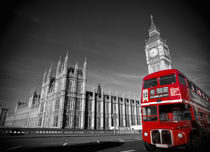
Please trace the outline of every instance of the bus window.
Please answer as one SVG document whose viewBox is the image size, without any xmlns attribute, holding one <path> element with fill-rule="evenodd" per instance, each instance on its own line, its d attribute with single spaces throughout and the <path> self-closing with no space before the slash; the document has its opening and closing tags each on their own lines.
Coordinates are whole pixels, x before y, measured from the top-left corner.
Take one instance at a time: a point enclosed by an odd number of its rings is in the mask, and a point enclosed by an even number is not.
<svg viewBox="0 0 210 152">
<path fill-rule="evenodd" d="M 176 78 L 175 74 L 171 74 L 173 75 L 169 75 L 161 77 L 160 78 L 160 85 L 164 85 L 177 83 L 176 82 Z"/>
<path fill-rule="evenodd" d="M 186 86 L 185 78 L 183 76 L 179 75 L 178 76 L 179 82 L 184 85 Z"/>
<path fill-rule="evenodd" d="M 194 110 L 195 121 L 196 120 L 198 120 L 198 112 Z"/>
<path fill-rule="evenodd" d="M 155 78 L 153 79 L 145 80 L 144 83 L 144 88 L 146 88 L 144 89 L 153 87 L 157 86 L 157 78 Z"/>
<path fill-rule="evenodd" d="M 183 104 L 175 104 L 173 105 L 160 105 L 159 108 L 159 113 L 160 121 L 174 121 L 187 120 L 191 120 L 191 114 L 189 108 L 185 108 L 187 107 Z"/>
<path fill-rule="evenodd" d="M 210 124 L 210 115 L 207 115 L 207 123 Z"/>
<path fill-rule="evenodd" d="M 143 120 L 146 121 L 157 121 L 157 106 L 150 106 L 146 107 L 143 107 Z"/>
<path fill-rule="evenodd" d="M 188 79 L 187 81 L 189 89 L 192 89 L 192 85 L 190 81 Z"/>
<path fill-rule="evenodd" d="M 199 112 L 200 116 L 200 120 L 204 120 L 204 116 L 202 112 Z"/>
</svg>

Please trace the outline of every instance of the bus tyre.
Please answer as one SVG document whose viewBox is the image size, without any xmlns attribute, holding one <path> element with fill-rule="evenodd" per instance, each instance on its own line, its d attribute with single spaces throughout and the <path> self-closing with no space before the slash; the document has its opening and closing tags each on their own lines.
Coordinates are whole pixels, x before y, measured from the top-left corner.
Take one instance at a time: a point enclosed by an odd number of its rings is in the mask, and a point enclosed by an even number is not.
<svg viewBox="0 0 210 152">
<path fill-rule="evenodd" d="M 201 144 L 200 141 L 199 137 L 196 135 L 192 135 L 190 138 L 190 140 L 188 144 L 187 145 L 188 151 L 191 152 L 195 152 L 199 151 L 200 145 Z"/>
<path fill-rule="evenodd" d="M 151 152 L 155 150 L 157 148 L 155 146 L 148 143 L 144 141 L 144 146 L 146 150 L 146 151 Z"/>
</svg>

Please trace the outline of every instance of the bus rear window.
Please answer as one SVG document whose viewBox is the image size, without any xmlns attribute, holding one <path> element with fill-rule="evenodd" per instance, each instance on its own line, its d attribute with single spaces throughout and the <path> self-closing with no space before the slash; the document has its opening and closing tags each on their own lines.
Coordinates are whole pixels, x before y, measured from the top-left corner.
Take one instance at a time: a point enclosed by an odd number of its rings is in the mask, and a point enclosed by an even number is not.
<svg viewBox="0 0 210 152">
<path fill-rule="evenodd" d="M 164 85 L 177 83 L 176 82 L 176 78 L 175 74 L 171 74 L 173 75 L 169 75 L 161 77 L 160 78 L 160 85 Z"/>
<path fill-rule="evenodd" d="M 147 88 L 156 87 L 157 85 L 157 78 L 155 78 L 153 79 L 145 80 L 144 83 L 144 88 L 146 89 Z"/>
</svg>

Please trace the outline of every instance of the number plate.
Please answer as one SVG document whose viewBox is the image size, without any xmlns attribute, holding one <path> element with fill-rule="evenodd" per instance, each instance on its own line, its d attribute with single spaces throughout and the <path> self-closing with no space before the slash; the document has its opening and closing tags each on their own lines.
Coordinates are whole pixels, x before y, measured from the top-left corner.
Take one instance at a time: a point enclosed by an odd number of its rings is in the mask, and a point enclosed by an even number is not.
<svg viewBox="0 0 210 152">
<path fill-rule="evenodd" d="M 156 144 L 156 147 L 163 148 L 168 148 L 168 145 L 166 144 Z"/>
</svg>

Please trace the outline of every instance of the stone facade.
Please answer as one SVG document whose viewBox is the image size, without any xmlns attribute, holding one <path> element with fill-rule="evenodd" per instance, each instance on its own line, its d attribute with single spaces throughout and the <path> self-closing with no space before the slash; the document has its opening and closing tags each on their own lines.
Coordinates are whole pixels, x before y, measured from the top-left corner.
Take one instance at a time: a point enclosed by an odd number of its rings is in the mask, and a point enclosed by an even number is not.
<svg viewBox="0 0 210 152">
<path fill-rule="evenodd" d="M 4 126 L 5 124 L 6 117 L 8 113 L 8 108 L 2 107 L 0 104 L 0 126 Z"/>
<path fill-rule="evenodd" d="M 118 94 L 114 95 L 110 92 L 108 93 L 104 93 L 104 91 L 100 89 L 100 84 L 97 89 L 95 89 L 92 91 L 87 91 L 86 96 L 86 105 L 87 103 L 86 110 L 86 122 L 87 120 L 86 127 L 88 129 L 110 129 L 114 127 L 128 127 L 132 126 L 139 125 L 141 124 L 140 115 L 140 101 L 135 99 L 130 98 L 126 98 L 123 96 L 119 96 Z"/>
<path fill-rule="evenodd" d="M 129 127 L 132 125 L 140 125 L 140 102 L 133 99 L 117 96 L 119 95 L 112 95 L 111 92 L 107 94 L 101 89 L 100 85 L 92 91 L 86 91 L 87 75 L 87 65 L 86 58 L 82 68 L 79 68 L 77 63 L 73 66 L 69 66 L 69 59 L 68 52 L 63 63 L 59 60 L 57 66 L 55 75 L 53 77 L 52 71 L 52 67 L 50 67 L 48 73 L 45 72 L 43 78 L 41 88 L 41 94 L 38 94 L 37 91 L 34 91 L 29 99 L 28 104 L 18 103 L 16 107 L 15 111 L 13 115 L 8 117 L 7 120 L 6 125 L 15 127 L 42 128 L 58 128 L 81 129 L 111 129 L 112 126 L 119 127 Z"/>
</svg>

